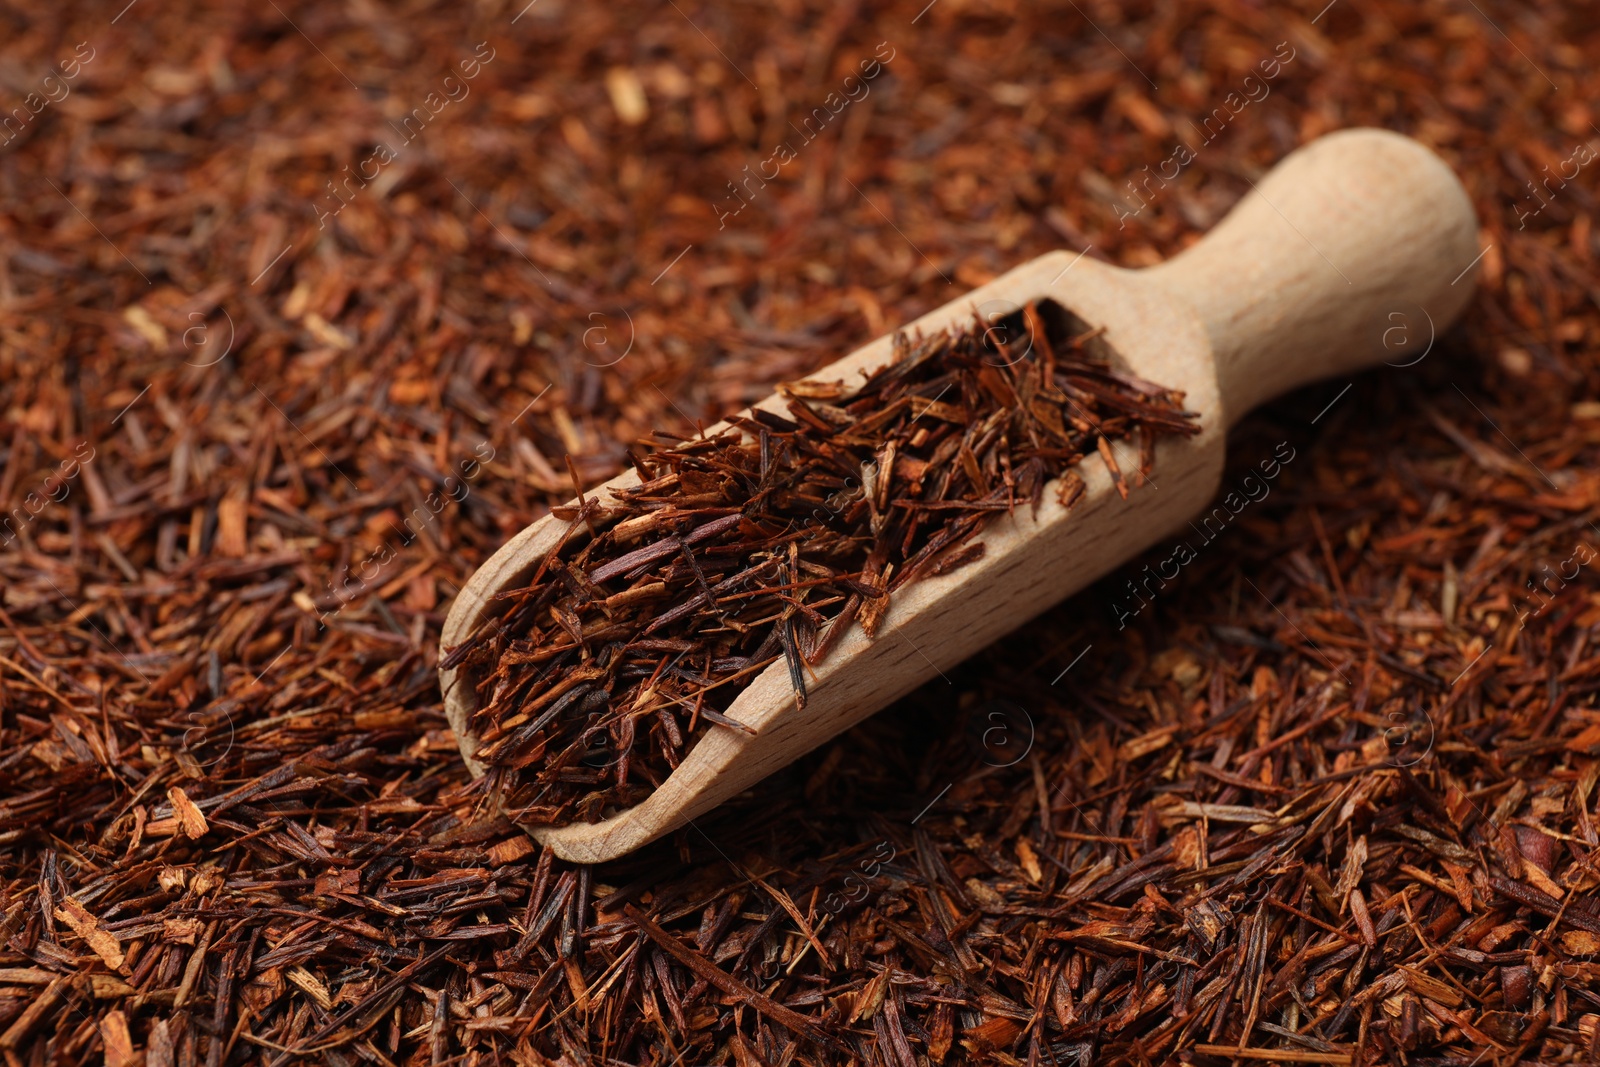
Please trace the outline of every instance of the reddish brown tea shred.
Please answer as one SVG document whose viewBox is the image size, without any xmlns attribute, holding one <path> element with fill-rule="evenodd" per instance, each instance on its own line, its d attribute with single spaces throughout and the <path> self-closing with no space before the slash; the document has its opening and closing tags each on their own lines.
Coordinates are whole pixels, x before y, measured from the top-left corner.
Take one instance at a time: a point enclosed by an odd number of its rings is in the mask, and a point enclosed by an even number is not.
<svg viewBox="0 0 1600 1067">
<path fill-rule="evenodd" d="M 1198 433 L 1198 420 L 1176 393 L 1115 368 L 1108 345 L 1067 311 L 1048 299 L 997 319 L 927 337 L 896 336 L 893 359 L 859 383 L 799 383 L 784 390 L 789 417 L 758 409 L 711 436 L 687 441 L 659 433 L 639 461 L 641 483 L 560 513 L 572 526 L 526 587 L 502 593 L 508 611 L 449 655 L 479 672 L 473 725 L 488 772 L 486 788 L 515 820 L 528 826 L 593 821 L 643 799 L 667 777 L 700 735 L 710 728 L 747 729 L 725 714 L 742 687 L 777 659 L 785 660 L 798 705 L 807 700 L 807 674 L 842 630 L 856 620 L 875 636 L 895 590 L 930 574 L 945 573 L 981 558 L 983 543 L 971 541 L 995 514 L 1039 506 L 1047 483 L 1065 474 L 1058 496 L 1070 505 L 1083 491 L 1074 467 L 1089 454 L 1105 457 L 1124 496 L 1128 490 L 1110 443 L 1135 438 L 1144 446 L 1138 477 L 1146 474 L 1154 439 Z"/>
<path fill-rule="evenodd" d="M 607 1065 L 779 1067 L 1134 1064 L 1591 1065 L 1600 1056 L 1600 638 L 1600 235 L 1593 160 L 1600 28 L 1583 5 L 1535 1 L 1019 5 L 614 4 L 410 5 L 401 19 L 362 5 L 125 3 L 12 5 L 1 30 L 0 235 L 0 1060 L 7 1065 Z M 1128 268 L 1180 252 L 1296 144 L 1357 124 L 1407 131 L 1432 145 L 1467 184 L 1484 231 L 1471 312 L 1429 351 L 1421 309 L 1397 307 L 1395 366 L 1277 400 L 1231 430 L 1225 493 L 1292 453 L 1270 490 L 1207 544 L 1124 629 L 1125 581 L 1172 559 L 1166 544 L 665 841 L 593 869 L 563 863 L 483 808 L 441 710 L 436 650 L 449 599 L 498 544 L 571 496 L 564 455 L 590 486 L 620 472 L 625 441 L 738 408 L 1004 269 L 1065 246 Z M 771 152 L 768 124 L 798 123 L 888 38 L 882 76 L 722 229 L 704 199 Z M 486 37 L 498 55 L 374 186 L 349 197 L 368 142 Z M 614 74 L 645 86 L 649 121 L 622 126 L 607 91 Z M 984 748 L 997 725 L 1032 745 L 1017 763 Z M 434 514 L 423 500 L 454 474 L 471 494 Z M 201 812 L 207 831 L 191 838 L 176 789 Z M 1168 182 L 1179 139 L 1200 151 Z"/>
</svg>

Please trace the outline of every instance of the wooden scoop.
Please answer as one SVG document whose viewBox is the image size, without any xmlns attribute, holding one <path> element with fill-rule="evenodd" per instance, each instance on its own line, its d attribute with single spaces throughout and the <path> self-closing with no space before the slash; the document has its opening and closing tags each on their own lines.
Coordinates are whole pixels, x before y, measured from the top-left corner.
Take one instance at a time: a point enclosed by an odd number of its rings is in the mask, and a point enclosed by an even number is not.
<svg viewBox="0 0 1600 1067">
<path fill-rule="evenodd" d="M 1067 513 L 1047 486 L 1040 507 L 998 516 L 979 534 L 987 553 L 965 568 L 910 584 L 895 594 L 876 639 L 853 626 L 817 666 L 805 709 L 797 709 L 787 668 L 780 657 L 740 693 L 726 714 L 754 729 L 754 736 L 719 727 L 705 732 L 662 786 L 641 803 L 600 822 L 534 829 L 532 835 L 567 861 L 598 862 L 615 858 L 695 818 L 897 699 L 1181 528 L 1210 502 L 1222 476 L 1226 429 L 1256 404 L 1313 380 L 1350 374 L 1381 362 L 1408 366 L 1469 301 L 1478 254 L 1475 214 L 1459 181 L 1439 158 L 1411 138 L 1366 128 L 1327 135 L 1289 155 L 1204 239 L 1163 265 L 1133 272 L 1065 251 L 1047 254 L 918 319 L 906 329 L 931 334 L 1049 297 L 1097 328 L 1128 371 L 1186 395 L 1186 407 L 1201 414 L 1201 433 L 1159 441 L 1152 478 L 1123 499 L 1098 454 L 1078 465 L 1088 491 Z M 454 602 L 440 641 L 448 651 L 496 611 L 494 594 L 524 585 L 570 524 L 547 515 L 510 540 L 471 579 Z M 481 775 L 469 722 L 477 680 L 464 668 L 441 670 L 446 710 L 470 769 Z M 882 337 L 807 379 L 855 383 L 892 358 L 891 337 Z M 639 484 L 632 470 L 590 493 Z M 782 397 L 772 396 L 757 406 L 785 414 Z M 1130 449 L 1121 469 L 1138 469 Z"/>
</svg>

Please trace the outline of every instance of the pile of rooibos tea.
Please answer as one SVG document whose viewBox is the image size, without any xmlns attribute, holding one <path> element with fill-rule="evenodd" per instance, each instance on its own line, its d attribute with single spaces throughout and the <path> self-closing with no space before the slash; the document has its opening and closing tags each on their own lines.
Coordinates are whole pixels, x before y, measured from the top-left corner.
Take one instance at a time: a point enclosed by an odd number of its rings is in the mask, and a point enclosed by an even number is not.
<svg viewBox="0 0 1600 1067">
<path fill-rule="evenodd" d="M 1068 506 L 1085 490 L 1074 466 L 1098 451 L 1125 496 L 1128 489 L 1109 444 L 1134 438 L 1140 446 L 1139 481 L 1149 471 L 1156 437 L 1198 433 L 1197 416 L 1182 407 L 1183 395 L 1113 369 L 1105 341 L 1060 306 L 1044 300 L 993 323 L 926 338 L 896 337 L 893 361 L 860 383 L 799 383 L 782 388 L 789 417 L 758 410 L 715 435 L 687 440 L 658 431 L 635 460 L 643 483 L 557 512 L 572 528 L 524 588 L 501 593 L 507 610 L 447 657 L 479 678 L 472 728 L 483 742 L 476 756 L 489 768 L 485 786 L 513 819 L 526 826 L 594 821 L 640 801 L 663 781 L 703 731 L 745 728 L 725 714 L 744 685 L 779 658 L 785 662 L 797 703 L 805 705 L 808 669 L 853 622 L 873 636 L 898 588 L 927 576 L 948 572 L 981 558 L 985 545 L 972 539 L 994 514 L 1037 505 L 1048 481 Z"/>
</svg>

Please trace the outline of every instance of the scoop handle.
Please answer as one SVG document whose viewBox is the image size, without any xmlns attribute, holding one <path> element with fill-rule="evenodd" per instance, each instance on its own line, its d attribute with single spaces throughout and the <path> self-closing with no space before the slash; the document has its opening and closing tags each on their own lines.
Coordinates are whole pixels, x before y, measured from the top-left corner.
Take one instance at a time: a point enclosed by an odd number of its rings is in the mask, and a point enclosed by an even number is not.
<svg viewBox="0 0 1600 1067">
<path fill-rule="evenodd" d="M 1194 307 L 1211 339 L 1224 415 L 1230 426 L 1258 403 L 1315 380 L 1349 373 L 1378 364 L 1414 365 L 1469 301 L 1479 258 L 1476 215 L 1464 188 L 1446 163 L 1425 146 L 1403 135 L 1379 129 L 1352 129 L 1323 136 L 1287 156 L 1204 238 L 1168 262 L 1141 272 L 1145 279 Z"/>
</svg>

